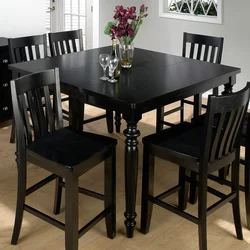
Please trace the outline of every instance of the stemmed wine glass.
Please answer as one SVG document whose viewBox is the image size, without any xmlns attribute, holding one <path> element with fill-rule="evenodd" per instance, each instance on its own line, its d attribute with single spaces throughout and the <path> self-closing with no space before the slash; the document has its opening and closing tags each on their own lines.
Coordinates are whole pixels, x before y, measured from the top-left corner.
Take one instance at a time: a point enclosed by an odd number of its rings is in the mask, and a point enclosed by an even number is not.
<svg viewBox="0 0 250 250">
<path fill-rule="evenodd" d="M 100 79 L 105 81 L 109 79 L 106 75 L 106 69 L 109 65 L 110 61 L 110 57 L 109 54 L 100 54 L 99 58 L 99 62 L 103 69 L 104 74 Z"/>
<path fill-rule="evenodd" d="M 117 66 L 118 66 L 119 60 L 117 56 L 113 55 L 110 56 L 109 67 L 110 72 L 111 70 L 112 75 L 111 79 L 110 79 L 107 81 L 114 83 L 118 81 L 115 79 L 114 78 L 114 72 Z"/>
</svg>

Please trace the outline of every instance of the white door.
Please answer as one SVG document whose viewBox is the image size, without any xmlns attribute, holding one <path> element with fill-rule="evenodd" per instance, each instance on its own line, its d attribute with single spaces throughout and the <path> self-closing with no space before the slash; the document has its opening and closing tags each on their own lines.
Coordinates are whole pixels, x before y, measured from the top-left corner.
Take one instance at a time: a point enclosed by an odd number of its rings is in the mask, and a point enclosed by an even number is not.
<svg viewBox="0 0 250 250">
<path fill-rule="evenodd" d="M 57 11 L 56 0 L 50 0 L 46 0 L 46 31 L 47 33 L 54 32 L 58 31 L 56 27 L 57 23 L 58 23 L 56 19 L 57 15 Z M 57 0 L 58 1 L 60 0 Z"/>
<path fill-rule="evenodd" d="M 47 8 L 46 16 L 47 14 L 46 22 L 46 26 L 47 32 L 54 32 L 58 31 L 71 30 L 82 29 L 84 45 L 84 49 L 89 49 L 93 47 L 93 0 L 46 0 Z"/>
</svg>

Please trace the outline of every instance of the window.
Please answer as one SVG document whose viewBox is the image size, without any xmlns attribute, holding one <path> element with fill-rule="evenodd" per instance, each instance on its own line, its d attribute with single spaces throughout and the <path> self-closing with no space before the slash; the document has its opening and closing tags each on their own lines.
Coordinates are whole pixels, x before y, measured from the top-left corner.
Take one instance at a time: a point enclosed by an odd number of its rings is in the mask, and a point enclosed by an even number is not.
<svg viewBox="0 0 250 250">
<path fill-rule="evenodd" d="M 84 49 L 87 45 L 87 39 L 89 46 L 91 46 L 91 42 L 89 38 L 92 34 L 91 35 L 92 16 L 91 7 L 92 5 L 90 0 L 46 0 L 46 29 L 47 33 L 52 32 L 65 31 L 71 30 L 82 29 L 83 37 Z M 87 28 L 90 34 L 87 38 Z M 87 6 L 89 10 L 87 18 L 87 16 Z M 87 20 L 89 26 L 87 27 Z"/>
<path fill-rule="evenodd" d="M 46 0 L 46 32 L 49 33 L 51 28 L 51 5 L 50 0 Z"/>
<path fill-rule="evenodd" d="M 84 48 L 86 48 L 86 0 L 64 0 L 64 30 L 71 30 L 82 29 L 84 45 Z"/>
<path fill-rule="evenodd" d="M 159 0 L 159 13 L 160 17 L 179 19 L 186 20 L 204 22 L 222 24 L 222 0 Z"/>
</svg>

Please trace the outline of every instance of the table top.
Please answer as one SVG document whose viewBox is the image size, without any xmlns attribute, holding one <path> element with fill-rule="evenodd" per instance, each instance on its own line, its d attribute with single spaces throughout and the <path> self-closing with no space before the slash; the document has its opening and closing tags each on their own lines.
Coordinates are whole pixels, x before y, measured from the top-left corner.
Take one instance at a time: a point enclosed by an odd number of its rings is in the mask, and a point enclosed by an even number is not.
<svg viewBox="0 0 250 250">
<path fill-rule="evenodd" d="M 241 72 L 239 68 L 216 64 L 181 57 L 142 49 L 135 49 L 133 64 L 132 68 L 128 69 L 122 69 L 119 82 L 115 83 L 99 80 L 104 73 L 99 63 L 98 58 L 101 53 L 110 53 L 110 47 L 101 48 L 49 58 L 9 65 L 9 69 L 18 71 L 24 74 L 31 73 L 57 67 L 60 69 L 60 79 L 63 92 L 68 93 L 73 92 L 84 93 L 109 99 L 118 104 L 127 105 L 135 109 L 146 105 L 148 110 L 155 108 L 160 103 L 164 105 L 181 99 L 189 96 L 207 91 L 215 87 L 228 83 L 229 77 Z"/>
</svg>

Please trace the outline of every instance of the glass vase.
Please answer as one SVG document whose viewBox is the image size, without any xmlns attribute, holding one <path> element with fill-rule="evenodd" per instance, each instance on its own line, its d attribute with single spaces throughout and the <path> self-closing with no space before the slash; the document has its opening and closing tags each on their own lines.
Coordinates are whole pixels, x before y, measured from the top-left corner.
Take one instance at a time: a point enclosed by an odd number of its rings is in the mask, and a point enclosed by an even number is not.
<svg viewBox="0 0 250 250">
<path fill-rule="evenodd" d="M 126 44 L 119 44 L 119 53 L 120 63 L 123 68 L 131 68 L 132 66 L 132 62 L 134 54 L 134 44 L 124 45 Z"/>
</svg>

